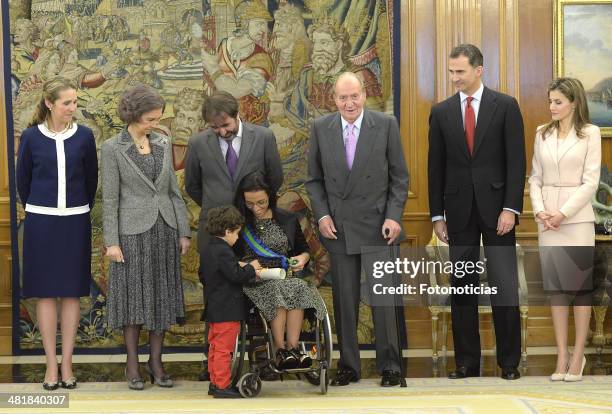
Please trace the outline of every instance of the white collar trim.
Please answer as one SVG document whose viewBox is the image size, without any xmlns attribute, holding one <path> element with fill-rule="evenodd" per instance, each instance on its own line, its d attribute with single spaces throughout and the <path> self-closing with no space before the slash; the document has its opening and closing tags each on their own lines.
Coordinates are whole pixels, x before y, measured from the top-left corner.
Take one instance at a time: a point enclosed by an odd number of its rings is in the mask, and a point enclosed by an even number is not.
<svg viewBox="0 0 612 414">
<path fill-rule="evenodd" d="M 56 140 L 64 140 L 69 138 L 73 136 L 76 132 L 78 128 L 77 123 L 73 122 L 71 127 L 64 131 L 60 133 L 55 133 L 57 132 L 52 131 L 47 127 L 45 123 L 42 123 L 37 125 L 40 132 L 47 137 Z"/>
</svg>

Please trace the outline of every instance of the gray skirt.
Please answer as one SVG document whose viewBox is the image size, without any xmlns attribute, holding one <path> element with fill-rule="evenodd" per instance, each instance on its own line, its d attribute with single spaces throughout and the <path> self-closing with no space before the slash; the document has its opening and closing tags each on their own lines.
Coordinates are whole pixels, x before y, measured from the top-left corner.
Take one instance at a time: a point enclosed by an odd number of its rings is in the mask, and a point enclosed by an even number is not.
<svg viewBox="0 0 612 414">
<path fill-rule="evenodd" d="M 177 231 L 166 224 L 160 214 L 153 227 L 144 233 L 133 235 L 120 235 L 120 244 L 125 262 L 121 263 L 111 262 L 109 273 L 109 287 L 107 303 L 108 326 L 114 329 L 121 328 L 126 325 L 141 325 L 144 329 L 161 333 L 184 317 L 184 304 L 181 274 L 180 254 Z"/>
</svg>

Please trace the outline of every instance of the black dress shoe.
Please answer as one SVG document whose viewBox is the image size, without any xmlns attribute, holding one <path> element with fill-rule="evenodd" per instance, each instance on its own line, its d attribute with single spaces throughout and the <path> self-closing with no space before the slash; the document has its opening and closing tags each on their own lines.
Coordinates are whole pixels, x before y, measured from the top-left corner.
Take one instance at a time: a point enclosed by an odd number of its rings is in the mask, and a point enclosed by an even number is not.
<svg viewBox="0 0 612 414">
<path fill-rule="evenodd" d="M 459 366 L 456 370 L 450 373 L 449 372 L 448 378 L 451 379 L 461 379 L 471 377 L 480 377 L 479 368 L 472 368 L 465 366 Z"/>
<path fill-rule="evenodd" d="M 381 386 L 384 387 L 388 387 L 400 385 L 401 375 L 398 371 L 384 370 L 383 373 L 381 381 Z"/>
<path fill-rule="evenodd" d="M 330 385 L 335 386 L 345 386 L 352 382 L 359 382 L 359 379 L 355 373 L 351 370 L 339 369 L 336 376 L 332 381 L 331 379 Z"/>
<path fill-rule="evenodd" d="M 214 396 L 214 392 L 217 388 L 215 384 L 211 383 L 209 385 L 208 391 L 208 395 L 212 396 L 213 394 Z"/>
<path fill-rule="evenodd" d="M 288 350 L 283 348 L 279 348 L 276 353 L 275 364 L 277 369 L 281 370 L 294 369 L 299 368 L 300 361 Z"/>
<path fill-rule="evenodd" d="M 216 398 L 233 399 L 242 398 L 242 396 L 238 390 L 234 387 L 230 387 L 223 389 L 215 388 L 213 392 L 213 397 Z"/>
<path fill-rule="evenodd" d="M 516 380 L 520 378 L 520 372 L 515 368 L 503 368 L 502 371 L 501 378 L 505 379 L 506 380 Z"/>
<path fill-rule="evenodd" d="M 312 359 L 311 357 L 307 355 L 302 353 L 299 349 L 294 348 L 294 349 L 289 350 L 298 361 L 299 363 L 299 368 L 307 368 L 311 367 L 312 363 Z"/>
</svg>

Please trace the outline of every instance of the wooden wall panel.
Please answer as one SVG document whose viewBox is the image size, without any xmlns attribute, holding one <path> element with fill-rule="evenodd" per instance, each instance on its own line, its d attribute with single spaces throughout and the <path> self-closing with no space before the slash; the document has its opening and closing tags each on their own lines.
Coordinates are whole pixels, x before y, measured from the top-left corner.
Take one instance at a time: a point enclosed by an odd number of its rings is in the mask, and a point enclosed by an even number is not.
<svg viewBox="0 0 612 414">
<path fill-rule="evenodd" d="M 5 104 L 5 91 L 11 91 L 10 87 L 4 87 L 4 67 L 2 63 L 5 55 L 8 51 L 3 50 L 2 32 L 0 30 L 0 355 L 10 355 L 12 350 L 12 277 L 11 266 L 12 266 L 11 253 L 10 221 L 9 206 L 10 204 L 7 153 L 8 153 L 7 144 L 6 117 Z M 2 21 L 2 14 L 7 12 L 0 8 L 0 21 Z"/>
<path fill-rule="evenodd" d="M 483 52 L 485 65 L 483 81 L 488 87 L 515 96 L 519 102 L 525 123 L 525 130 L 527 166 L 526 177 L 529 172 L 533 150 L 533 141 L 536 127 L 549 119 L 546 88 L 553 75 L 553 0 L 403 0 L 402 5 L 401 128 L 404 148 L 410 148 L 407 154 L 411 176 L 411 195 L 403 218 L 405 227 L 412 242 L 422 247 L 430 239 L 432 228 L 429 218 L 427 184 L 428 119 L 431 106 L 455 93 L 447 73 L 447 56 L 454 45 L 465 42 L 475 43 Z M 414 308 L 406 309 L 407 326 L 410 348 L 431 347 L 430 315 L 427 308 Z M 532 346 L 553 345 L 554 341 L 549 309 L 545 306 L 532 306 L 530 310 L 528 345 Z M 537 244 L 537 233 L 528 193 L 526 187 L 524 209 L 517 231 L 518 242 L 526 247 L 527 268 L 537 265 L 537 252 L 527 246 Z M 493 347 L 492 328 L 488 316 L 481 319 L 483 347 Z M 604 139 L 603 144 L 604 163 L 612 167 L 612 139 Z M 538 280 L 528 281 L 535 296 L 541 296 L 536 290 L 541 284 Z M 612 322 L 608 321 L 607 330 L 612 330 Z"/>
</svg>

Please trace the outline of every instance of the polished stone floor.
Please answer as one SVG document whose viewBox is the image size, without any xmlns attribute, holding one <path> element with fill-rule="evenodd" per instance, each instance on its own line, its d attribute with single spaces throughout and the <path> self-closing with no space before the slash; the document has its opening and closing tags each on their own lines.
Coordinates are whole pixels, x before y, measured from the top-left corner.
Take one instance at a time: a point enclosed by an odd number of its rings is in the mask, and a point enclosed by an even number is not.
<svg viewBox="0 0 612 414">
<path fill-rule="evenodd" d="M 74 360 L 74 372 L 80 382 L 115 382 L 124 380 L 124 365 L 125 355 L 75 355 Z M 0 383 L 16 383 L 41 382 L 45 372 L 44 356 L 26 356 L 24 357 L 0 357 Z M 445 377 L 447 372 L 455 367 L 453 358 L 449 357 L 446 361 L 441 357 L 435 365 L 430 356 L 410 356 L 404 359 L 407 378 L 428 378 Z M 197 381 L 201 366 L 200 354 L 164 354 L 164 364 L 169 375 L 174 379 Z M 530 348 L 528 360 L 521 364 L 520 370 L 523 376 L 548 376 L 555 368 L 556 357 L 553 353 L 555 348 Z M 593 353 L 586 356 L 588 361 L 585 370 L 585 375 L 612 375 L 612 353 L 606 353 L 600 356 Z M 362 351 L 362 378 L 378 378 L 372 351 Z M 485 377 L 499 376 L 501 372 L 496 366 L 495 355 L 483 355 L 481 366 L 481 375 Z M 147 355 L 141 355 L 141 361 L 146 363 Z M 141 374 L 144 374 L 144 365 L 141 365 Z M 411 352 L 409 353 L 424 354 L 427 352 Z M 334 366 L 337 360 L 334 355 Z"/>
</svg>

